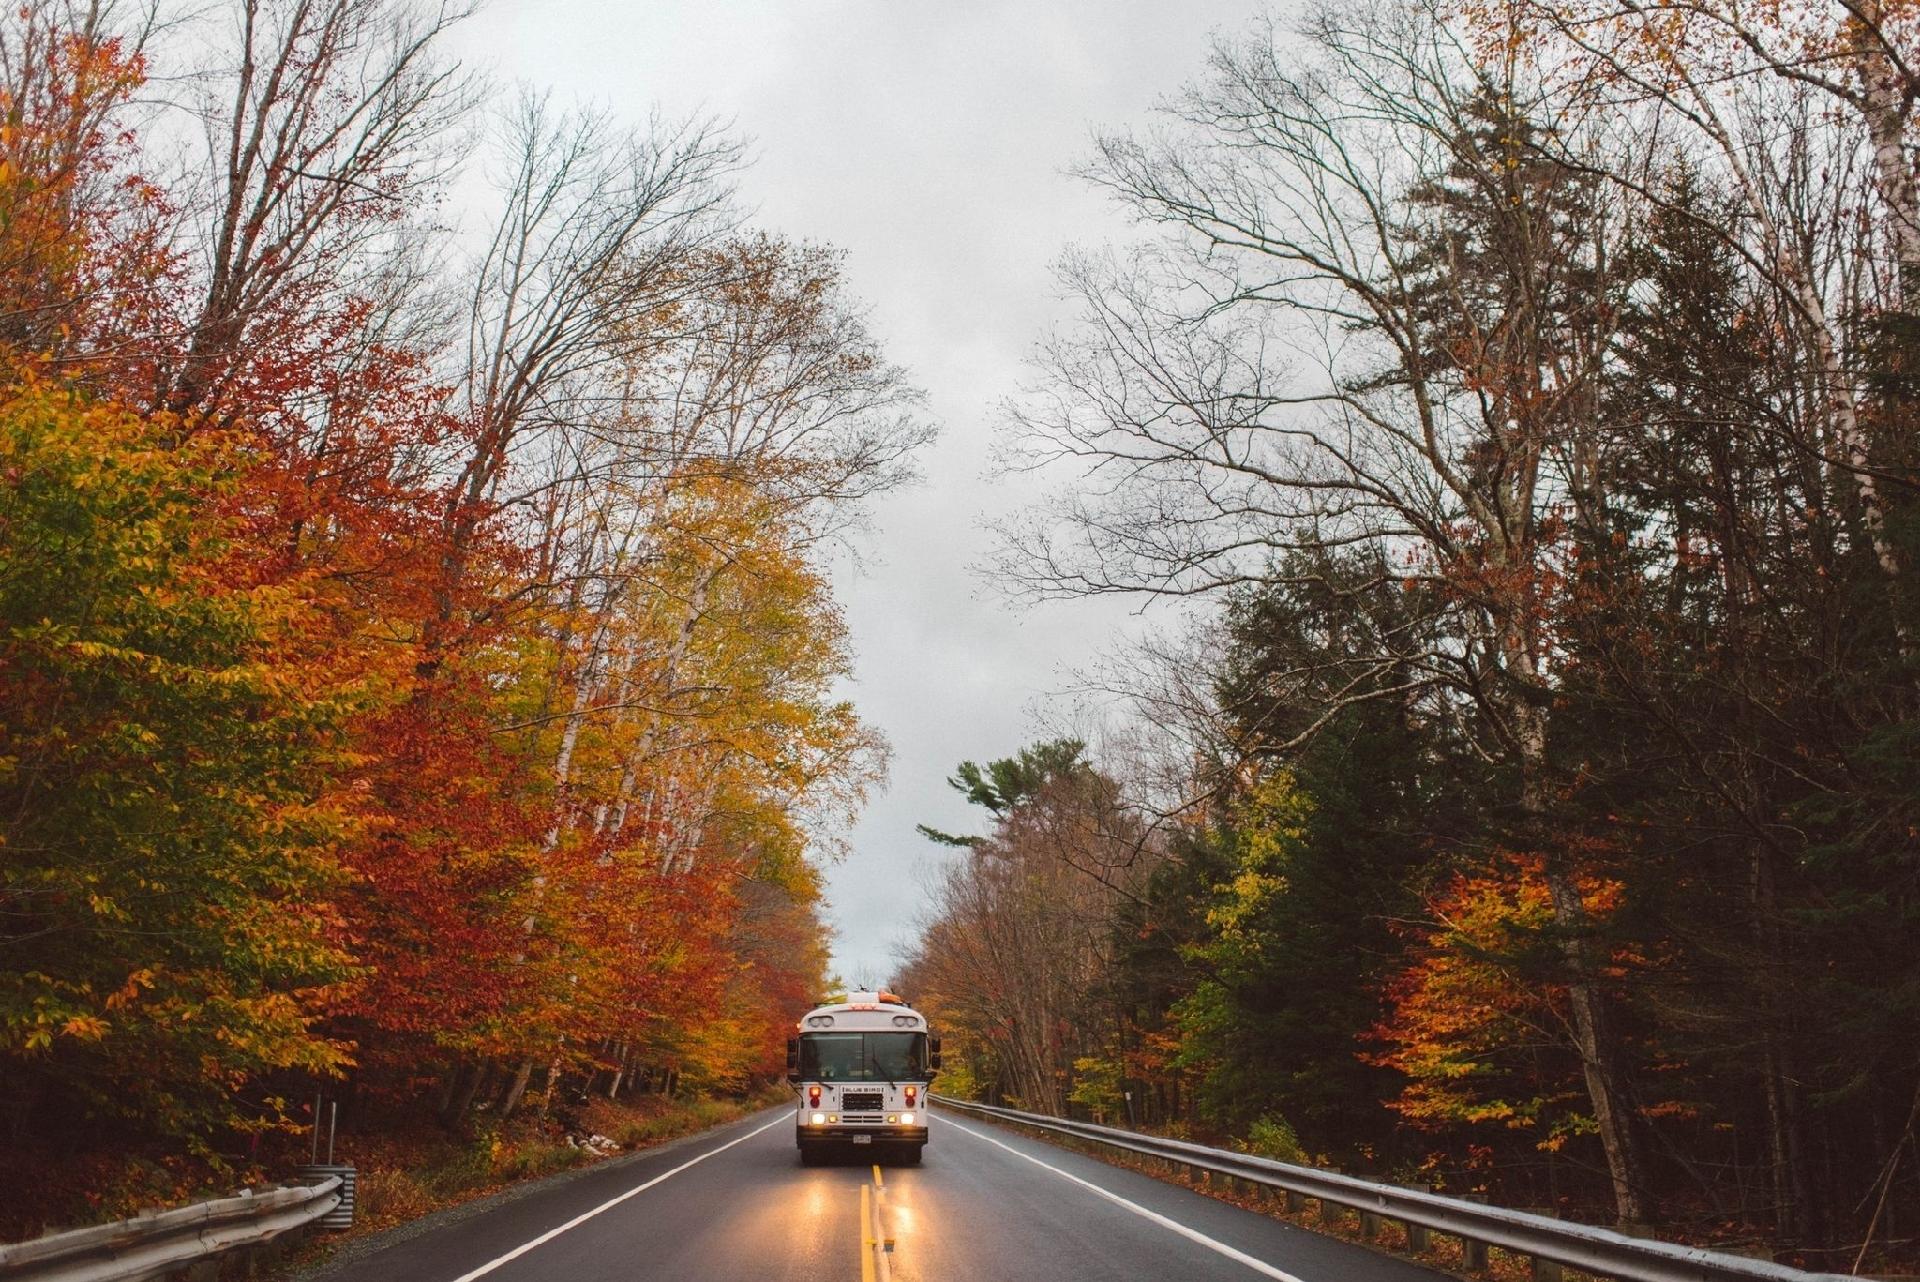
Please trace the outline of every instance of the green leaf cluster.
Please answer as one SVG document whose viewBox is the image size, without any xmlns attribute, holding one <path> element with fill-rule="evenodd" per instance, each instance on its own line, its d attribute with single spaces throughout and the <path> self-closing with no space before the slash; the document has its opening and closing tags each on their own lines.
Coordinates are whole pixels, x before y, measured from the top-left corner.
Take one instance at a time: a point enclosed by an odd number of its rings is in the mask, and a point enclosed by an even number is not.
<svg viewBox="0 0 1920 1282">
<path fill-rule="evenodd" d="M 173 1134 L 204 1153 L 211 1137 L 273 1124 L 279 1112 L 259 1088 L 275 1069 L 330 1074 L 347 1061 L 347 1048 L 314 1032 L 328 990 L 351 974 L 333 932 L 326 898 L 336 877 L 331 848 L 348 823 L 344 809 L 315 789 L 340 755 L 335 734 L 355 695 L 304 664 L 299 639 L 313 620 L 298 589 L 256 587 L 233 570 L 233 524 L 217 511 L 249 460 L 220 436 L 183 436 L 174 425 L 30 382 L 0 398 L 0 1065 L 23 1108 L 55 1110 L 82 1127 L 127 1122 Z"/>
</svg>

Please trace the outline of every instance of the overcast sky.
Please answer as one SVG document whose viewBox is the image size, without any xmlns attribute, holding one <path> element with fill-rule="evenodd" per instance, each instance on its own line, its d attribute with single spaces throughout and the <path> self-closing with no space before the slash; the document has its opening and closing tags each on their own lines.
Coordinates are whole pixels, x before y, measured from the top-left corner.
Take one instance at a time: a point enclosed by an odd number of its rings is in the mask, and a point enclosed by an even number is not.
<svg viewBox="0 0 1920 1282">
<path fill-rule="evenodd" d="M 844 565 L 836 578 L 856 651 L 856 677 L 846 694 L 894 746 L 891 783 L 849 835 L 850 854 L 828 873 L 829 918 L 837 933 L 835 966 L 849 982 L 884 981 L 914 933 L 930 876 L 948 855 L 915 834 L 916 821 L 963 832 L 981 824 L 944 782 L 959 760 L 1008 756 L 1040 732 L 1036 716 L 1070 671 L 1130 623 L 1124 607 L 1101 601 L 1012 609 L 969 570 L 983 546 L 982 520 L 1021 501 L 1021 488 L 989 474 L 997 405 L 1029 376 L 1022 361 L 1037 336 L 1063 315 L 1047 269 L 1065 246 L 1125 236 L 1114 209 L 1064 172 L 1087 154 L 1092 129 L 1142 120 L 1153 101 L 1201 72 L 1211 30 L 1241 28 L 1258 10 L 1255 0 L 564 0 L 493 0 L 459 40 L 466 57 L 499 75 L 609 106 L 638 124 L 656 103 L 672 116 L 702 110 L 733 120 L 757 155 L 741 189 L 761 228 L 845 249 L 852 290 L 870 306 L 872 329 L 925 390 L 943 435 L 922 460 L 926 483 L 879 506 L 858 570 Z"/>
</svg>

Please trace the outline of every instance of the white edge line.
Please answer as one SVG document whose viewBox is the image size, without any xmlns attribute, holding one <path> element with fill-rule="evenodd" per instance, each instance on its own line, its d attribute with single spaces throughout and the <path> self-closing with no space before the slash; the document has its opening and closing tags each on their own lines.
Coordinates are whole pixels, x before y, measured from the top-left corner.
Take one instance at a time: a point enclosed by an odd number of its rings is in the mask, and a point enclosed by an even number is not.
<svg viewBox="0 0 1920 1282">
<path fill-rule="evenodd" d="M 715 1155 L 756 1136 L 768 1129 L 790 1119 L 790 1114 L 782 1114 L 750 1132 L 705 1152 L 624 1192 L 457 1278 L 452 1282 L 470 1282 L 495 1270 L 608 1210 Z"/>
<path fill-rule="evenodd" d="M 942 1116 L 943 1122 L 1066 1179 L 1131 1212 L 1172 1231 L 1206 1248 L 1281 1282 L 1303 1282 L 1300 1278 L 1285 1272 L 1259 1259 L 1055 1166 L 974 1129 Z"/>
</svg>

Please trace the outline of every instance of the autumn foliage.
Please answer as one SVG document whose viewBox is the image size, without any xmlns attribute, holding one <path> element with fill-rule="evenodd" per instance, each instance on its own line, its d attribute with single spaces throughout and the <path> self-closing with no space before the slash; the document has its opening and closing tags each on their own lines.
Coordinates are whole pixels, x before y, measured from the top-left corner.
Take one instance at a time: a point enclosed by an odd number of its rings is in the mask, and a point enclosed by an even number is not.
<svg viewBox="0 0 1920 1282">
<path fill-rule="evenodd" d="M 742 228 L 727 199 L 738 146 L 704 124 L 642 132 L 530 98 L 499 109 L 438 52 L 449 11 L 376 0 L 321 7 L 248 2 L 242 24 L 188 14 L 185 29 L 222 45 L 208 72 L 174 63 L 173 27 L 52 0 L 14 10 L 0 26 L 0 953 L 0 1177 L 14 1190 L 55 1164 L 73 1175 L 8 1206 L 12 1230 L 261 1161 L 319 1088 L 364 1126 L 426 1109 L 451 1126 L 596 1089 L 735 1089 L 779 1070 L 783 1026 L 821 987 L 820 836 L 880 774 L 885 748 L 832 693 L 848 654 L 820 555 L 870 495 L 902 479 L 922 429 L 913 392 L 880 356 L 839 288 L 834 255 Z M 455 130 L 495 119 L 497 201 L 451 227 L 434 206 L 457 174 Z M 177 85 L 211 103 L 209 160 L 162 181 L 178 119 L 139 92 L 152 75 L 189 73 Z M 168 1172 L 157 1186 L 129 1179 L 149 1157 Z"/>
</svg>

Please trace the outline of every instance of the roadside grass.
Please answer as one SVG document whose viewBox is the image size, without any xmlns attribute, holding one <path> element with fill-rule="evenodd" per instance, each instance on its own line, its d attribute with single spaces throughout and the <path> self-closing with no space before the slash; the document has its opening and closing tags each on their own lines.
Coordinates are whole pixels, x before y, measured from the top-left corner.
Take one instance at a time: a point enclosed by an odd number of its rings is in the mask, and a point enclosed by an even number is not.
<svg viewBox="0 0 1920 1282">
<path fill-rule="evenodd" d="M 791 1101 L 791 1089 L 782 1086 L 744 1102 L 706 1098 L 685 1100 L 676 1107 L 635 1117 L 622 1117 L 610 1123 L 604 1131 L 625 1149 L 643 1148 L 730 1121 L 772 1103 Z"/>
<path fill-rule="evenodd" d="M 532 1110 L 503 1124 L 484 1125 L 472 1138 L 459 1139 L 433 1127 L 364 1138 L 340 1156 L 358 1168 L 356 1219 L 353 1229 L 323 1239 L 329 1245 L 375 1233 L 516 1184 L 646 1148 L 735 1120 L 786 1096 L 785 1088 L 736 1099 L 646 1095 L 615 1102 L 596 1097 L 572 1114 L 573 1127 L 563 1127 Z"/>
</svg>

